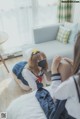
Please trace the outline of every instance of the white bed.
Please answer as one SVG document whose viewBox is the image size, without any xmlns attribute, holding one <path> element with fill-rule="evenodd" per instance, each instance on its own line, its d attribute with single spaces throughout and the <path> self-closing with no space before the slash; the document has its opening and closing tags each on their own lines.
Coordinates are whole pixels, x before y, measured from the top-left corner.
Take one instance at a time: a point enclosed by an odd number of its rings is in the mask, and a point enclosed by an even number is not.
<svg viewBox="0 0 80 119">
<path fill-rule="evenodd" d="M 36 98 L 35 95 L 36 91 L 33 92 L 29 94 L 24 95 L 12 102 L 12 103 L 7 110 L 7 119 L 46 119 L 46 117 L 42 109 L 39 104 L 39 103 Z M 46 89 L 50 90 L 50 87 L 49 87 Z"/>
<path fill-rule="evenodd" d="M 35 95 L 36 91 L 33 91 L 33 92 L 22 96 L 17 99 L 11 103 L 12 104 L 8 107 L 7 112 L 7 119 L 46 119 L 46 117 L 42 109 L 39 104 L 39 103 L 36 98 Z M 52 84 L 52 85 L 46 88 L 50 93 L 52 97 L 54 93 L 54 92 L 57 87 L 61 82 L 61 81 L 53 83 Z"/>
</svg>

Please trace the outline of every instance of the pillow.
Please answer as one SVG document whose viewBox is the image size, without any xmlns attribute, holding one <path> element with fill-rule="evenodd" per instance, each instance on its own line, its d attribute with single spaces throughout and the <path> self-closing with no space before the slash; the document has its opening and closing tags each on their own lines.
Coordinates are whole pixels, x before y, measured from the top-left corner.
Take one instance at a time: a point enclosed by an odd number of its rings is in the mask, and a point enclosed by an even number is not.
<svg viewBox="0 0 80 119">
<path fill-rule="evenodd" d="M 76 23 L 65 22 L 64 25 L 64 27 L 70 29 L 71 31 L 70 38 L 69 36 L 69 41 L 68 42 L 72 44 L 73 43 L 75 43 L 77 32 L 78 34 L 78 24 Z"/>
<path fill-rule="evenodd" d="M 67 43 L 68 43 L 69 38 L 71 31 L 70 30 L 65 28 L 66 27 L 60 26 L 57 37 L 57 40 L 66 44 Z"/>
</svg>

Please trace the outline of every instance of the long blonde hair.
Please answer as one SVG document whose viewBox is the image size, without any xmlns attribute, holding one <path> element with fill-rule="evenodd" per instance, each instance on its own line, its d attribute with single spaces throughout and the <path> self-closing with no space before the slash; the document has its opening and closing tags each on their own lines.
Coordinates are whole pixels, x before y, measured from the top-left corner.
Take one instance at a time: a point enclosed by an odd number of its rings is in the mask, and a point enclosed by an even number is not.
<svg viewBox="0 0 80 119">
<path fill-rule="evenodd" d="M 73 68 L 73 74 L 76 74 L 76 72 L 79 76 L 79 86 L 80 84 L 80 73 L 78 72 L 80 67 L 80 33 L 79 31 L 77 38 L 74 49 L 74 55 Z"/>
</svg>

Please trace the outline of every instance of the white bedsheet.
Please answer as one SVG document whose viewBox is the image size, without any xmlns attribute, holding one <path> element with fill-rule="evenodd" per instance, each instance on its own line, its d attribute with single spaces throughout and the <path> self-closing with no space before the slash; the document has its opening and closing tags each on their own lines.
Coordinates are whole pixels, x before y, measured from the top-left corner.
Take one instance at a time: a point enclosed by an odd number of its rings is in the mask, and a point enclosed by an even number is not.
<svg viewBox="0 0 80 119">
<path fill-rule="evenodd" d="M 12 102 L 12 103 L 7 110 L 7 119 L 46 119 L 46 117 L 42 109 L 39 104 L 39 103 L 36 98 L 35 95 L 36 91 L 33 92 L 25 95 L 24 95 Z M 47 91 L 48 89 L 50 93 L 50 87 L 47 87 Z"/>
</svg>

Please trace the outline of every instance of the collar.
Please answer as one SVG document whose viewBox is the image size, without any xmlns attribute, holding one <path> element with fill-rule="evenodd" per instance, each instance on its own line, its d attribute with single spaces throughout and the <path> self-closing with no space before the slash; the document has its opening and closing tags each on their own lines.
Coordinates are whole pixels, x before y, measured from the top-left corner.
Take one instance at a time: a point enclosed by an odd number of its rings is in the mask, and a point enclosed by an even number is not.
<svg viewBox="0 0 80 119">
<path fill-rule="evenodd" d="M 42 77 L 38 76 L 37 75 L 37 79 L 40 84 L 42 81 Z"/>
</svg>

